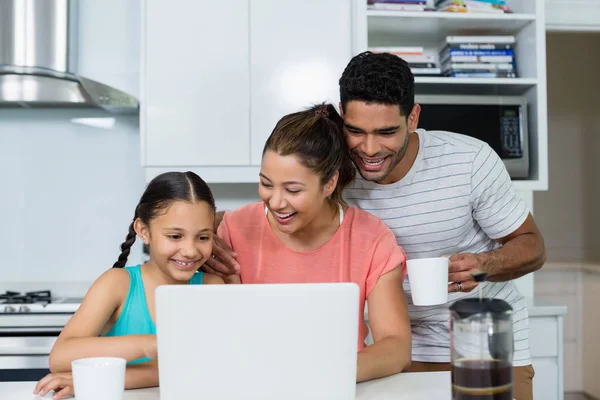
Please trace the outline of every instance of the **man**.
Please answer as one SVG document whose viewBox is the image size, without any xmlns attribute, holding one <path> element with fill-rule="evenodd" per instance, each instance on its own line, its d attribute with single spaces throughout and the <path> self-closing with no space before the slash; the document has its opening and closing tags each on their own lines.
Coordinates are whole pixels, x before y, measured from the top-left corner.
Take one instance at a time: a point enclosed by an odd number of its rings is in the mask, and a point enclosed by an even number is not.
<svg viewBox="0 0 600 400">
<path fill-rule="evenodd" d="M 460 298 L 478 296 L 473 290 L 478 286 L 470 273 L 479 270 L 487 273 L 489 282 L 482 283 L 483 296 L 506 300 L 513 308 L 514 355 L 514 397 L 518 400 L 532 400 L 532 380 L 534 373 L 531 363 L 528 334 L 528 314 L 525 301 L 511 280 L 539 269 L 546 259 L 543 239 L 524 203 L 519 197 L 499 156 L 486 144 L 474 138 L 450 132 L 417 130 L 420 106 L 414 103 L 414 78 L 406 62 L 394 55 L 365 52 L 353 57 L 340 78 L 340 110 L 344 119 L 344 133 L 355 164 L 360 175 L 344 195 L 347 201 L 381 218 L 395 234 L 409 259 L 449 255 L 449 303 L 432 307 L 419 307 L 412 305 L 409 283 L 405 280 L 404 287 L 408 300 L 412 331 L 412 359 L 411 372 L 449 370 L 450 366 L 449 304 Z M 232 259 L 216 246 L 215 255 L 231 268 Z M 228 271 L 227 267 L 215 260 L 210 264 L 213 268 Z"/>
</svg>

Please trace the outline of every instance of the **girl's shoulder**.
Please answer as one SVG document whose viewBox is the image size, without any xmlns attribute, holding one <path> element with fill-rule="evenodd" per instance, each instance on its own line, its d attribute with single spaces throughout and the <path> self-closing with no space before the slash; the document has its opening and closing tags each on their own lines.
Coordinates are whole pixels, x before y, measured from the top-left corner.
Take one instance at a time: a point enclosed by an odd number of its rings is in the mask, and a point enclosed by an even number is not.
<svg viewBox="0 0 600 400">
<path fill-rule="evenodd" d="M 126 268 L 111 268 L 106 271 L 94 282 L 92 286 L 107 292 L 124 301 L 128 293 L 130 285 L 130 271 Z"/>
<path fill-rule="evenodd" d="M 204 273 L 202 280 L 203 285 L 204 284 L 223 284 L 225 283 L 223 279 L 219 276 L 214 274 Z"/>
</svg>

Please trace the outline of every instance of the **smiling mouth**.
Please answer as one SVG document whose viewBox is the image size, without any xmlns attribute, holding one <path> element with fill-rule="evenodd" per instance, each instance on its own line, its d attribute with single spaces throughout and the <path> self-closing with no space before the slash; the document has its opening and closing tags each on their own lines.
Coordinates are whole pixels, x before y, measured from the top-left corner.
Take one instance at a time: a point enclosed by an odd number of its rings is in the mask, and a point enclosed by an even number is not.
<svg viewBox="0 0 600 400">
<path fill-rule="evenodd" d="M 178 260 L 172 259 L 173 262 L 182 269 L 190 269 L 196 265 L 197 261 L 185 262 Z"/>
<path fill-rule="evenodd" d="M 296 214 L 296 212 L 288 213 L 281 213 L 273 211 L 272 211 L 275 216 L 279 219 L 282 220 L 286 220 L 292 217 Z"/>
<path fill-rule="evenodd" d="M 361 158 L 362 161 L 366 164 L 370 166 L 378 166 L 382 164 L 385 160 L 385 158 L 383 158 L 372 160 Z"/>
</svg>

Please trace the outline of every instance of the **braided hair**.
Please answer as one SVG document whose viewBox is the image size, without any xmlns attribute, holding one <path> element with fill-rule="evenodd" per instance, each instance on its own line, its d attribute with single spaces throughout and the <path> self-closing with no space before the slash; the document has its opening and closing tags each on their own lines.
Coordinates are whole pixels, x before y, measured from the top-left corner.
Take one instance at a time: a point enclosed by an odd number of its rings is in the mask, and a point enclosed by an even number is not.
<svg viewBox="0 0 600 400">
<path fill-rule="evenodd" d="M 135 241 L 137 236 L 133 226 L 138 217 L 144 224 L 149 225 L 152 219 L 156 217 L 164 208 L 169 206 L 173 202 L 178 200 L 192 202 L 203 201 L 209 204 L 214 211 L 215 209 L 215 204 L 213 195 L 208 185 L 196 173 L 189 172 L 168 172 L 157 176 L 147 186 L 135 210 L 134 215 L 124 242 L 120 246 L 121 252 L 116 262 L 114 263 L 113 268 L 123 268 L 126 264 L 131 248 Z"/>
</svg>

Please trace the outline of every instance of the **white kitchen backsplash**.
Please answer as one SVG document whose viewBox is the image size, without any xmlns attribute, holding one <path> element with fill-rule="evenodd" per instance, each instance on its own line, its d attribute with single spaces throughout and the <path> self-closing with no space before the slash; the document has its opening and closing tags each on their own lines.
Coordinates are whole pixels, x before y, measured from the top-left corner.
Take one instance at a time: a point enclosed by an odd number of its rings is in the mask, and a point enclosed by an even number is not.
<svg viewBox="0 0 600 400">
<path fill-rule="evenodd" d="M 43 110 L 5 109 L 0 111 L 0 234 L 0 292 L 9 289 L 21 290 L 55 288 L 60 294 L 73 295 L 82 294 L 90 283 L 113 264 L 119 254 L 119 245 L 124 239 L 136 205 L 145 185 L 140 160 L 138 118 L 133 116 L 113 118 L 100 110 Z M 219 210 L 233 209 L 258 199 L 257 184 L 211 184 Z M 139 243 L 132 251 L 128 264 L 138 263 L 142 258 Z M 71 119 L 93 118 L 85 121 L 113 128 L 107 129 L 88 126 L 71 122 Z"/>
<path fill-rule="evenodd" d="M 137 116 L 119 117 L 112 121 L 106 113 L 98 110 L 44 110 L 0 109 L 0 172 L 2 191 L 0 198 L 0 283 L 20 282 L 91 281 L 112 265 L 119 253 L 118 246 L 125 236 L 139 196 L 143 188 L 143 175 L 139 163 L 139 145 L 138 120 Z M 114 123 L 112 129 L 96 128 L 71 122 L 74 118 L 93 118 L 92 122 L 101 122 L 108 126 Z"/>
</svg>

